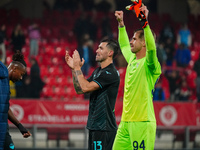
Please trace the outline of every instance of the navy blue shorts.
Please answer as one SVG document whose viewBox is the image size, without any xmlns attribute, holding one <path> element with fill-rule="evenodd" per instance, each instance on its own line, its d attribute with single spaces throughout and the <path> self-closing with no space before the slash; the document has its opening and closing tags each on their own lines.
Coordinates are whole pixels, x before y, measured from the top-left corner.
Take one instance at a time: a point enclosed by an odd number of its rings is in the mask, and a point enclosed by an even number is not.
<svg viewBox="0 0 200 150">
<path fill-rule="evenodd" d="M 4 150 L 16 150 L 14 144 L 10 135 L 8 131 L 7 130 L 6 135 L 4 146 Z"/>
<path fill-rule="evenodd" d="M 113 143 L 115 138 L 116 132 L 117 131 L 101 131 L 89 130 L 89 137 L 88 146 L 88 150 L 112 150 Z"/>
</svg>

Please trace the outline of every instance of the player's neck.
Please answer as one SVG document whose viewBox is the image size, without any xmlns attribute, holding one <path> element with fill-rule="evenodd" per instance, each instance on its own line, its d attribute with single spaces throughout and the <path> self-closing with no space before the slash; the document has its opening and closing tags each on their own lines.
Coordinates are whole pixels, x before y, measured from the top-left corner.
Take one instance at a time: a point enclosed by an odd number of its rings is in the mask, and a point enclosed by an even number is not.
<svg viewBox="0 0 200 150">
<path fill-rule="evenodd" d="M 113 60 L 111 59 L 108 59 L 104 60 L 104 61 L 100 63 L 101 69 L 105 68 L 106 67 L 112 63 L 113 63 Z"/>
<path fill-rule="evenodd" d="M 142 48 L 141 50 L 136 53 L 135 53 L 137 61 L 139 59 L 140 59 L 144 58 L 146 55 L 146 48 Z"/>
</svg>

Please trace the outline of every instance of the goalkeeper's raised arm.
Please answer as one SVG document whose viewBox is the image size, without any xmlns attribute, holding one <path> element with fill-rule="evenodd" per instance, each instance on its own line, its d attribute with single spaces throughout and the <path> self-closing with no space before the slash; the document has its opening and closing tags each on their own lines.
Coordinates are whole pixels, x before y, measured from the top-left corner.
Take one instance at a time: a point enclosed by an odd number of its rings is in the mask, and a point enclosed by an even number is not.
<svg viewBox="0 0 200 150">
<path fill-rule="evenodd" d="M 159 68 L 160 71 L 160 65 L 157 58 L 156 47 L 155 41 L 156 37 L 155 33 L 151 31 L 149 24 L 147 20 L 148 20 L 149 11 L 146 6 L 142 6 L 140 9 L 140 13 L 141 11 L 144 15 L 143 22 L 142 26 L 144 31 L 144 35 L 146 47 L 146 55 L 147 63 L 150 69 L 153 70 L 154 73 L 156 73 L 155 70 Z M 144 28 L 144 21 L 146 25 Z M 139 19 L 141 22 L 140 18 Z"/>
<path fill-rule="evenodd" d="M 129 41 L 129 37 L 128 37 L 124 23 L 123 16 L 123 11 L 115 11 L 115 15 L 117 22 L 118 20 L 119 35 L 118 39 L 121 51 L 127 62 L 129 62 L 130 58 L 132 55 L 131 49 Z"/>
</svg>

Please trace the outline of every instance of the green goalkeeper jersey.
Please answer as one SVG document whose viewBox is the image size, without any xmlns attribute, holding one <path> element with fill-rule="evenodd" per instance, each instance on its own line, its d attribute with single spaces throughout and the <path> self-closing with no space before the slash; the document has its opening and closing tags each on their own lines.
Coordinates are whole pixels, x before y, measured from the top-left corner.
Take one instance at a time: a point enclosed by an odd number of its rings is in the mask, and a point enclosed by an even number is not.
<svg viewBox="0 0 200 150">
<path fill-rule="evenodd" d="M 152 33 L 150 29 L 149 25 L 144 28 L 144 33 L 146 45 L 146 55 L 144 58 L 140 59 L 137 60 L 135 54 L 131 52 L 131 49 L 128 36 L 125 27 L 119 27 L 119 42 L 122 53 L 128 63 L 125 79 L 124 93 L 123 104 L 122 121 L 132 122 L 135 121 L 156 121 L 155 117 L 152 96 L 153 98 L 153 93 L 155 84 L 161 73 L 161 68 L 160 63 L 159 63 L 157 58 L 155 41 Z"/>
</svg>

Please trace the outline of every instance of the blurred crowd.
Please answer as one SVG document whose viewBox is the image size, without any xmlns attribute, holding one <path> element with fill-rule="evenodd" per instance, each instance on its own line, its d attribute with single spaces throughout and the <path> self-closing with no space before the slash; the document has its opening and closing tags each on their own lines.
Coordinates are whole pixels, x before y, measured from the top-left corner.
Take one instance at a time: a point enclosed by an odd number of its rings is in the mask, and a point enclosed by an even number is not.
<svg viewBox="0 0 200 150">
<path fill-rule="evenodd" d="M 194 47 L 192 39 L 192 33 L 188 27 L 187 23 L 183 23 L 180 27 L 176 33 L 174 29 L 169 23 L 166 23 L 160 32 L 159 38 L 157 40 L 157 53 L 159 61 L 162 66 L 163 73 L 155 88 L 154 96 L 154 100 L 158 100 L 165 101 L 163 100 L 176 101 L 189 101 L 196 102 L 200 100 L 199 93 L 200 95 L 199 86 L 199 80 L 198 82 L 200 68 L 198 68 L 200 60 L 199 53 L 199 46 Z"/>
<path fill-rule="evenodd" d="M 47 78 L 55 72 L 48 71 L 53 66 L 59 68 L 61 73 L 56 78 L 58 82 L 67 76 L 67 80 L 71 80 L 69 70 L 66 69 L 64 60 L 65 50 L 72 51 L 76 48 L 82 57 L 86 60 L 82 70 L 85 75 L 89 76 L 92 69 L 98 65 L 95 61 L 95 51 L 101 39 L 108 37 L 117 39 L 117 23 L 112 12 L 113 6 L 112 1 L 102 0 L 97 3 L 93 0 L 86 1 L 78 0 L 67 0 L 63 1 L 57 0 L 53 8 L 49 4 L 44 1 L 45 10 L 41 19 L 32 19 L 22 18 L 19 13 L 16 13 L 11 20 L 13 19 L 16 25 L 7 23 L 4 18 L 1 22 L 0 35 L 0 58 L 3 63 L 8 64 L 10 56 L 17 50 L 20 50 L 25 55 L 28 66 L 27 74 L 22 81 L 16 83 L 15 86 L 17 98 L 49 98 L 52 96 L 45 95 L 45 91 L 49 91 L 49 84 L 53 83 Z M 159 28 L 152 26 L 152 29 L 156 31 L 157 37 L 156 43 L 157 45 L 157 55 L 163 72 L 155 87 L 154 96 L 154 101 L 191 101 L 195 102 L 200 101 L 200 59 L 199 55 L 200 47 L 200 41 L 194 40 L 194 30 L 188 27 L 188 21 L 178 25 L 171 20 L 164 21 L 161 17 L 161 24 L 158 23 Z M 120 52 L 114 62 L 118 69 L 125 68 L 127 64 Z M 122 1 L 118 0 L 112 0 L 115 5 L 115 9 L 120 10 L 125 8 L 125 6 L 130 4 L 129 0 Z M 156 17 L 156 6 L 149 3 L 150 10 Z M 133 31 L 131 23 L 127 21 L 131 18 L 124 18 L 128 23 L 127 25 L 127 29 Z M 61 89 L 74 93 L 68 89 L 70 88 L 63 85 Z M 121 80 L 123 81 L 124 71 L 121 72 Z M 120 91 L 123 91 L 123 84 L 121 82 Z M 54 91 L 58 85 L 53 85 Z M 44 73 L 47 68 L 48 73 Z M 5 10 L 0 10 L 2 12 Z"/>
</svg>

